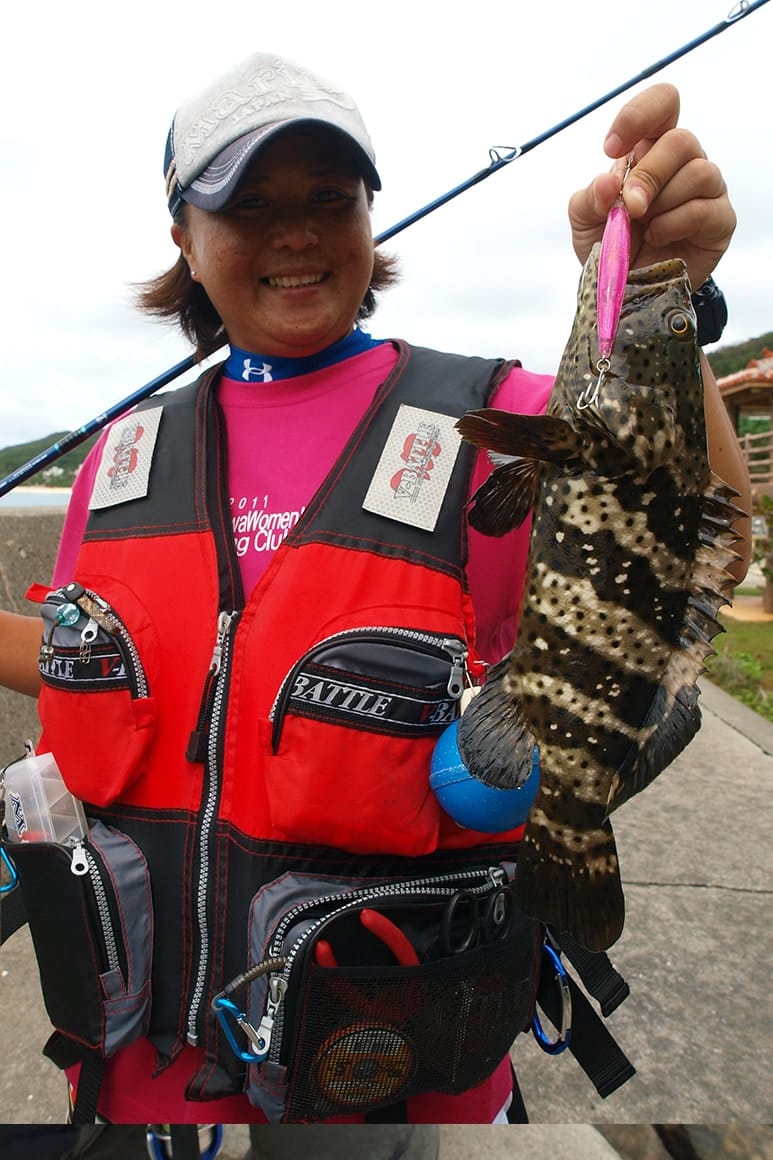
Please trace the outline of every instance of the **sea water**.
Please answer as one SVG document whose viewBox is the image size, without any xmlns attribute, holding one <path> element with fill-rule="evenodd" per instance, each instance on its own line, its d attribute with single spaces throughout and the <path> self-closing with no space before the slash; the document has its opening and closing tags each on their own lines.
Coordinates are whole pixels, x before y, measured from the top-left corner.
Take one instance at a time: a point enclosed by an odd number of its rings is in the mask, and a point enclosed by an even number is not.
<svg viewBox="0 0 773 1160">
<path fill-rule="evenodd" d="M 7 494 L 0 497 L 0 508 L 41 508 L 52 507 L 63 509 L 70 500 L 71 490 L 67 488 L 50 488 L 18 486 Z"/>
</svg>

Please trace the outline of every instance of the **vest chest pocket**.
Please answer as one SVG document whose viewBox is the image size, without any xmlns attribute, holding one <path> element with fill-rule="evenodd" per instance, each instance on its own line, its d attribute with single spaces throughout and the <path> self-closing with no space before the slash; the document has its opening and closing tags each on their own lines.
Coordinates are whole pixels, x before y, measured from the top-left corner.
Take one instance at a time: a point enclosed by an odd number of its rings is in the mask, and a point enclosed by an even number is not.
<svg viewBox="0 0 773 1160">
<path fill-rule="evenodd" d="M 67 786 L 77 797 L 100 806 L 108 805 L 143 771 L 145 756 L 156 730 L 156 705 L 151 693 L 152 667 L 157 655 L 149 622 L 133 596 L 126 599 L 132 621 L 125 621 L 114 605 L 92 589 L 75 582 L 46 593 L 40 607 L 43 624 L 39 663 L 42 685 L 38 709 L 48 744 L 54 753 Z M 39 597 L 37 585 L 27 594 L 32 600 Z"/>
<path fill-rule="evenodd" d="M 438 830 L 438 806 L 428 787 L 429 759 L 436 738 L 459 713 L 459 702 L 466 683 L 466 646 L 460 636 L 409 628 L 380 626 L 341 631 L 318 642 L 286 674 L 270 712 L 271 756 L 267 763 L 267 784 L 272 821 L 279 835 L 292 841 L 329 844 L 356 852 L 391 852 L 415 855 L 434 849 Z"/>
</svg>

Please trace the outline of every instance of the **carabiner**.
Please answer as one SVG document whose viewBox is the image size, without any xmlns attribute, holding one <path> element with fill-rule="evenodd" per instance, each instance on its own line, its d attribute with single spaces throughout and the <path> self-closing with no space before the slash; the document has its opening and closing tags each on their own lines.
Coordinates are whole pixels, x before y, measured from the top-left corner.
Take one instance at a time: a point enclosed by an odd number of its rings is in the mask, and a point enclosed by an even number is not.
<svg viewBox="0 0 773 1160">
<path fill-rule="evenodd" d="M 16 887 L 18 880 L 18 874 L 12 861 L 4 848 L 0 845 L 0 858 L 7 868 L 10 878 L 8 882 L 0 886 L 0 895 L 9 892 Z"/>
<path fill-rule="evenodd" d="M 197 1129 L 198 1153 L 200 1160 L 214 1160 L 220 1150 L 223 1138 L 223 1128 L 221 1124 L 189 1125 L 149 1124 L 146 1130 L 146 1146 L 150 1160 L 173 1160 L 183 1144 L 187 1144 L 187 1140 L 174 1139 L 181 1126 L 184 1131 Z M 188 1149 L 196 1149 L 196 1140 L 195 1136 Z M 176 1151 L 176 1144 L 180 1146 Z"/>
<path fill-rule="evenodd" d="M 212 1008 L 220 1023 L 229 1044 L 237 1057 L 243 1062 L 250 1064 L 263 1062 L 268 1054 L 270 1039 L 259 1033 L 248 1021 L 245 1013 L 231 1000 L 221 994 L 215 997 L 212 1003 Z M 228 1021 L 229 1015 L 240 1028 L 250 1043 L 252 1049 L 247 1051 L 242 1050 Z"/>
<path fill-rule="evenodd" d="M 549 944 L 545 943 L 542 951 L 547 953 L 552 962 L 555 973 L 555 979 L 560 989 L 562 1005 L 561 1027 L 558 1039 L 554 1041 L 550 1040 L 542 1027 L 536 1009 L 532 1019 L 532 1032 L 542 1050 L 549 1054 L 554 1055 L 560 1054 L 569 1046 L 571 1035 L 572 1005 L 567 974 L 559 955 Z"/>
</svg>

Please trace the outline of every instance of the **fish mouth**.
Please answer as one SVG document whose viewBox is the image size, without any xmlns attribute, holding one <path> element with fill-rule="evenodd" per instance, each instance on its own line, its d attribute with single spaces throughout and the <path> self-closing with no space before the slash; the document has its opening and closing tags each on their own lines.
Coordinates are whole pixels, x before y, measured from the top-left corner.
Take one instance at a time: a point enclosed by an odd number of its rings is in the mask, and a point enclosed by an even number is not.
<svg viewBox="0 0 773 1160">
<path fill-rule="evenodd" d="M 633 299 L 660 293 L 668 286 L 683 282 L 689 295 L 689 283 L 686 264 L 682 259 L 672 258 L 651 265 L 630 270 L 628 274 L 624 298 L 627 303 Z"/>
</svg>

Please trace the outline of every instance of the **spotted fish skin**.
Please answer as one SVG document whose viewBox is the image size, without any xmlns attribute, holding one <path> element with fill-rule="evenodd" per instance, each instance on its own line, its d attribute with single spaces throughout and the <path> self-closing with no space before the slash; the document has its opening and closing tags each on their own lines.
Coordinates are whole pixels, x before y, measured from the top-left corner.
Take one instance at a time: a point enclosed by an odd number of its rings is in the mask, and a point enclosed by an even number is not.
<svg viewBox="0 0 773 1160">
<path fill-rule="evenodd" d="M 619 937 L 624 925 L 624 899 L 609 813 L 659 775 L 701 727 L 697 682 L 720 626 L 716 614 L 733 589 L 728 567 L 735 558 L 733 523 L 741 513 L 731 502 L 736 494 L 712 473 L 708 457 L 696 325 L 684 263 L 676 260 L 629 272 L 610 369 L 592 406 L 577 405 L 597 377 L 596 292 L 599 254 L 596 245 L 582 272 L 574 323 L 545 416 L 523 416 L 490 410 L 468 413 L 457 424 L 466 441 L 489 449 L 498 466 L 474 498 L 469 522 L 481 531 L 499 536 L 522 522 L 533 508 L 531 541 L 518 637 L 511 655 L 490 670 L 484 687 L 461 717 L 460 750 L 472 775 L 488 785 L 512 787 L 526 780 L 533 744 L 540 746 L 541 784 L 527 821 L 517 877 L 518 902 L 527 913 L 570 934 L 590 950 L 605 950 Z"/>
</svg>

